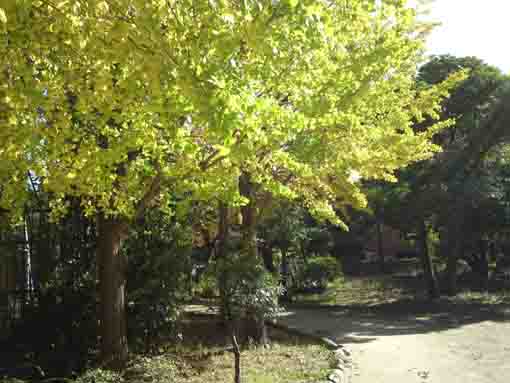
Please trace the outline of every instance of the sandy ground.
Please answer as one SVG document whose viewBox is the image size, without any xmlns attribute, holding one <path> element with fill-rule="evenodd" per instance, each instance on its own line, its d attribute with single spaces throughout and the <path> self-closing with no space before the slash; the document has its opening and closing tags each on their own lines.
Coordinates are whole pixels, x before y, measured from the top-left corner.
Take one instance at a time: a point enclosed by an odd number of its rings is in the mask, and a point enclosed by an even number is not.
<svg viewBox="0 0 510 383">
<path fill-rule="evenodd" d="M 510 311 L 505 307 L 489 307 L 481 305 L 455 305 L 443 302 L 432 305 L 418 305 L 414 304 L 382 307 L 368 309 L 364 308 L 298 309 L 289 311 L 281 320 L 288 324 L 316 334 L 326 335 L 347 346 L 352 352 L 354 363 L 353 383 L 498 383 L 510 383 Z"/>
</svg>

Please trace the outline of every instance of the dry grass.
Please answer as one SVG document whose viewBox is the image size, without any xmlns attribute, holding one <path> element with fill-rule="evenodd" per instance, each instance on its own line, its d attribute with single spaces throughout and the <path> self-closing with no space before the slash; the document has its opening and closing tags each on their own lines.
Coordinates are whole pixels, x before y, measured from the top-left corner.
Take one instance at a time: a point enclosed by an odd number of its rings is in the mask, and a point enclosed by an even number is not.
<svg viewBox="0 0 510 383">
<path fill-rule="evenodd" d="M 252 347 L 243 351 L 241 355 L 241 363 L 242 381 L 246 383 L 291 383 L 306 382 L 324 379 L 328 373 L 330 353 L 324 347 L 317 345 L 295 344 L 274 344 L 269 349 Z M 202 349 L 203 355 L 196 351 L 185 356 L 181 353 L 177 354 L 170 352 L 154 357 L 147 357 L 137 360 L 125 377 L 125 383 L 146 382 L 171 383 L 201 383 L 205 382 L 224 383 L 233 383 L 234 365 L 233 353 L 227 352 L 217 355 L 207 355 L 207 349 Z"/>
<path fill-rule="evenodd" d="M 390 303 L 423 295 L 424 292 L 414 286 L 410 286 L 389 276 L 386 275 L 382 276 L 377 276 L 361 277 L 349 279 L 338 279 L 328 285 L 327 289 L 323 294 L 303 295 L 298 296 L 296 300 L 299 302 L 314 303 L 329 305 L 356 306 L 370 306 Z"/>
<path fill-rule="evenodd" d="M 213 317 L 197 316 L 183 321 L 180 328 L 182 335 L 182 342 L 176 345 L 161 345 L 158 356 L 146 356 L 137 358 L 125 374 L 123 383 L 153 382 L 164 383 L 231 383 L 234 379 L 234 356 L 232 352 L 226 351 L 227 341 L 226 329 Z M 241 371 L 243 383 L 294 383 L 316 381 L 327 377 L 331 354 L 325 347 L 275 329 L 270 329 L 269 334 L 272 345 L 268 348 L 249 346 L 244 347 L 241 354 Z"/>
<path fill-rule="evenodd" d="M 323 294 L 301 295 L 295 298 L 298 303 L 312 303 L 322 305 L 335 305 L 351 307 L 369 307 L 414 301 L 419 302 L 427 302 L 427 295 L 422 278 L 410 276 L 375 275 L 367 277 L 359 277 L 348 279 L 338 279 L 331 283 Z M 449 297 L 443 294 L 442 301 L 457 305 L 474 304 L 489 306 L 505 305 L 510 306 L 510 290 L 502 289 L 488 293 L 476 291 L 469 287 L 460 286 L 460 292 L 454 297 Z"/>
</svg>

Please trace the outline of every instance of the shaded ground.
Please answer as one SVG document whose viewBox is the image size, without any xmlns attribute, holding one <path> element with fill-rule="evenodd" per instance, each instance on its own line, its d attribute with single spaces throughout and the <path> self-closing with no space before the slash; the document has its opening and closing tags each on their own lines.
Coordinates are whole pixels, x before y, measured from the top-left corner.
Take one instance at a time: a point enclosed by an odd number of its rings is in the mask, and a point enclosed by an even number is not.
<svg viewBox="0 0 510 383">
<path fill-rule="evenodd" d="M 510 305 L 504 300 L 488 302 L 482 296 L 478 299 L 443 300 L 432 304 L 424 301 L 404 300 L 372 306 L 335 306 L 316 308 L 290 309 L 282 319 L 285 323 L 316 334 L 327 335 L 346 345 L 352 350 L 355 367 L 353 383 L 381 383 L 448 382 L 505 383 L 510 381 Z"/>
<path fill-rule="evenodd" d="M 163 344 L 157 355 L 140 357 L 125 374 L 126 383 L 144 382 L 165 383 L 197 383 L 205 382 L 228 383 L 233 382 L 234 366 L 234 358 L 227 329 L 213 316 L 192 315 L 192 313 L 204 314 L 205 306 L 188 306 L 186 317 L 180 323 L 179 330 L 181 341 L 178 345 L 170 344 L 165 348 Z M 271 327 L 269 334 L 271 345 L 268 349 L 247 344 L 241 345 L 241 380 L 246 383 L 292 383 L 300 381 L 316 381 L 326 377 L 329 369 L 330 352 L 323 346 L 307 339 L 303 339 Z"/>
<path fill-rule="evenodd" d="M 205 382 L 232 383 L 234 374 L 234 356 L 228 329 L 218 319 L 215 315 L 206 315 L 214 311 L 203 305 L 187 306 L 185 312 L 178 323 L 177 334 L 173 335 L 167 334 L 160 337 L 145 351 L 132 354 L 126 370 L 119 374 L 91 367 L 79 375 L 75 383 L 114 382 L 137 383 L 200 383 Z M 271 343 L 269 347 L 256 347 L 250 343 L 240 343 L 241 353 L 241 375 L 243 383 L 289 383 L 317 381 L 325 378 L 330 370 L 331 352 L 323 345 L 314 340 L 291 334 L 275 328 L 270 328 L 268 333 Z M 44 375 L 38 365 L 27 363 L 14 364 L 5 360 L 9 356 L 0 354 L 0 383 L 48 382 L 59 383 L 75 381 L 73 377 Z M 37 367 L 41 372 L 35 371 Z"/>
<path fill-rule="evenodd" d="M 232 383 L 234 374 L 234 357 L 229 347 L 225 347 L 225 335 L 220 327 L 210 323 L 215 319 L 206 318 L 202 323 L 195 323 L 187 328 L 183 334 L 183 344 L 164 349 L 156 355 L 141 357 L 134 360 L 131 367 L 125 372 L 124 377 L 126 383 L 136 383 L 140 382 L 155 383 L 200 383 L 205 382 Z M 248 346 L 242 348 L 241 357 L 241 378 L 244 383 L 289 383 L 315 381 L 325 378 L 329 370 L 330 353 L 324 346 L 300 339 L 272 328 L 269 333 L 272 343 L 270 348 Z"/>
</svg>

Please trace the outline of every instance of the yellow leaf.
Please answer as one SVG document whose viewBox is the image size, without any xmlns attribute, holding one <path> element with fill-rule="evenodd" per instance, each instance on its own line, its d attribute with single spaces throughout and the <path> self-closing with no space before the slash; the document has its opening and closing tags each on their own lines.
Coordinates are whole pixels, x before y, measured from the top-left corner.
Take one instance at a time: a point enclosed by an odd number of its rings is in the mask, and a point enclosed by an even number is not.
<svg viewBox="0 0 510 383">
<path fill-rule="evenodd" d="M 7 24 L 7 17 L 5 12 L 1 7 L 0 9 L 0 22 L 5 24 L 6 22 Z"/>
</svg>

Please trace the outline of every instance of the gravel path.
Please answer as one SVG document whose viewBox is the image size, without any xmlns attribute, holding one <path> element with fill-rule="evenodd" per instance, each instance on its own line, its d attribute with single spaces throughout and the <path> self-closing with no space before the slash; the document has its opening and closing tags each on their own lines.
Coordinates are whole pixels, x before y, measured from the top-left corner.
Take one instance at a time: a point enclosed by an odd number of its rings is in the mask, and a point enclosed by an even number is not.
<svg viewBox="0 0 510 383">
<path fill-rule="evenodd" d="M 354 362 L 354 374 L 352 383 L 506 383 L 510 382 L 510 311 L 503 307 L 488 307 L 481 305 L 453 305 L 445 302 L 431 306 L 414 304 L 382 307 L 369 309 L 364 308 L 298 309 L 287 312 L 281 320 L 285 323 L 309 332 L 331 337 L 351 350 Z"/>
</svg>

